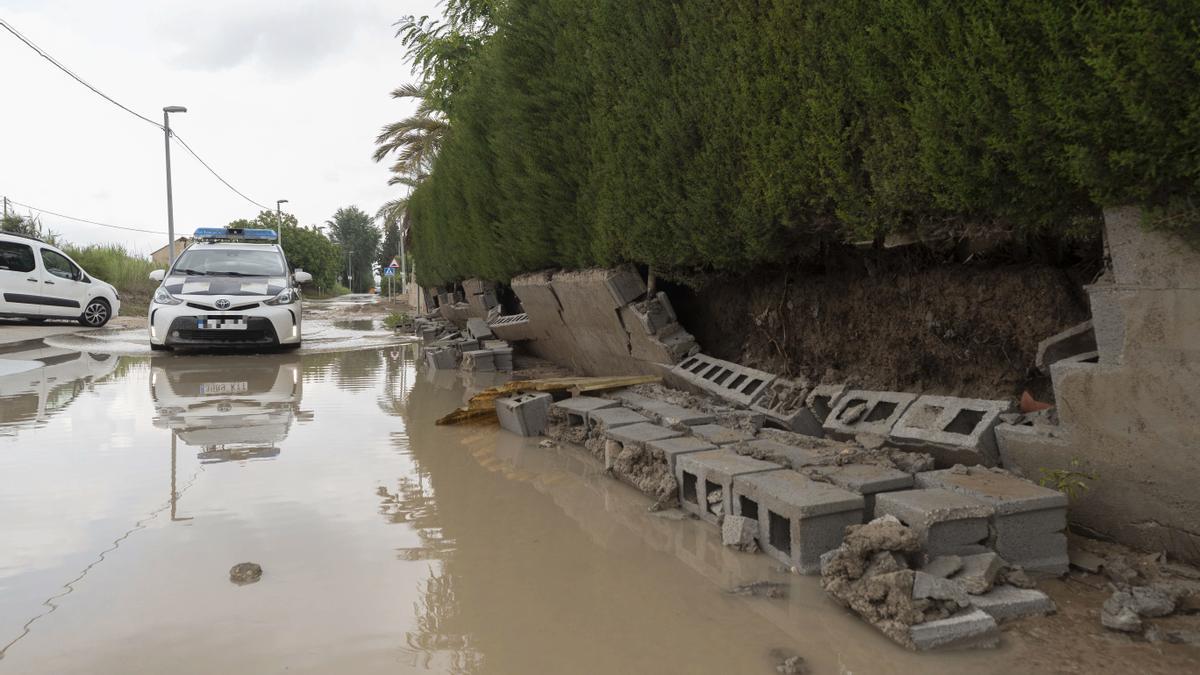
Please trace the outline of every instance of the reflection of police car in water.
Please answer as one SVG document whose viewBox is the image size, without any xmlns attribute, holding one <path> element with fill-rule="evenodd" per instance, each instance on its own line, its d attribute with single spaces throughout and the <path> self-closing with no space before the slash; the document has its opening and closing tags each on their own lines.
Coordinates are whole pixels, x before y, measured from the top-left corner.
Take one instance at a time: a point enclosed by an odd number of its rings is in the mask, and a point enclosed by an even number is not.
<svg viewBox="0 0 1200 675">
<path fill-rule="evenodd" d="M 104 354 L 94 354 L 47 347 L 5 355 L 6 365 L 4 374 L 0 374 L 0 435 L 14 435 L 20 427 L 33 425 L 44 422 L 54 415 L 66 409 L 91 383 L 104 379 L 116 369 L 119 358 Z"/>
<path fill-rule="evenodd" d="M 200 448 L 199 458 L 204 462 L 271 458 L 279 454 L 278 444 L 286 438 L 293 420 L 298 416 L 302 392 L 302 368 L 300 357 L 281 355 L 262 355 L 254 357 L 217 357 L 198 360 L 173 358 L 154 362 L 150 377 L 151 391 L 155 408 L 154 426 L 170 429 L 183 444 Z"/>
<path fill-rule="evenodd" d="M 177 347 L 298 347 L 301 341 L 302 301 L 299 284 L 311 281 L 311 275 L 301 270 L 291 272 L 274 230 L 203 228 L 196 231 L 196 242 L 183 251 L 168 270 L 155 270 L 149 277 L 162 283 L 156 290 L 149 309 L 149 336 L 152 350 L 162 350 Z"/>
</svg>

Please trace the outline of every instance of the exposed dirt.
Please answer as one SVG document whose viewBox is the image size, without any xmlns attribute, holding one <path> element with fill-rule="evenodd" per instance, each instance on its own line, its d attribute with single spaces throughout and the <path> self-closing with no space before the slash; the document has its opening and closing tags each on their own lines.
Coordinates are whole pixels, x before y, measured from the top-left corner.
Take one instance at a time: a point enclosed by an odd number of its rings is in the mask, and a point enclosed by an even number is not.
<svg viewBox="0 0 1200 675">
<path fill-rule="evenodd" d="M 667 288 L 682 323 L 696 338 L 706 354 L 785 375 L 803 376 L 814 382 L 846 382 L 867 388 L 994 398 L 1012 397 L 1028 387 L 1044 401 L 1050 398 L 1048 379 L 1034 371 L 1037 342 L 1091 316 L 1083 284 L 1091 282 L 1096 258 L 1073 258 L 1069 267 L 1024 261 L 1019 264 L 975 263 L 963 264 L 932 260 L 907 252 L 831 252 L 826 268 L 794 267 L 712 280 L 696 291 L 677 286 Z"/>
</svg>

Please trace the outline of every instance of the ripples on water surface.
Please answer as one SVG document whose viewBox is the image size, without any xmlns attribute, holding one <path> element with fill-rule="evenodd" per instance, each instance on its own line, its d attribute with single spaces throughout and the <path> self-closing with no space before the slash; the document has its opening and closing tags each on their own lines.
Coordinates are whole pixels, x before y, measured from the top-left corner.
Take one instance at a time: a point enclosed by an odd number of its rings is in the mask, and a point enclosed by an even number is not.
<svg viewBox="0 0 1200 675">
<path fill-rule="evenodd" d="M 0 673 L 416 672 L 493 673 L 773 673 L 773 648 L 801 653 L 818 672 L 1011 671 L 994 653 L 921 658 L 904 653 L 832 605 L 811 580 L 782 574 L 766 557 L 734 553 L 721 547 L 716 531 L 697 521 L 676 522 L 646 514 L 648 500 L 609 479 L 578 449 L 548 450 L 490 427 L 436 428 L 432 421 L 464 400 L 463 382 L 455 373 L 418 373 L 415 344 L 341 353 L 147 358 L 37 352 L 3 358 L 42 359 L 31 369 L 0 378 Z M 790 585 L 788 599 L 735 597 L 722 589 L 767 578 Z M 266 570 L 261 582 L 243 587 L 228 582 L 228 569 L 243 560 L 257 562 Z"/>
</svg>

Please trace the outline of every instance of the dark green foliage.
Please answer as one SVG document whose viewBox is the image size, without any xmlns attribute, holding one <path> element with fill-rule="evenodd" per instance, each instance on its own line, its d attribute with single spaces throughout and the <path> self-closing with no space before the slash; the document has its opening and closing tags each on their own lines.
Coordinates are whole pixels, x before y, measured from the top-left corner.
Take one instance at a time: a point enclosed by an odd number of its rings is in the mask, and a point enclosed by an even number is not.
<svg viewBox="0 0 1200 675">
<path fill-rule="evenodd" d="M 474 33 L 469 54 L 438 62 L 452 121 L 429 177 L 414 190 L 409 203 L 418 273 L 423 283 L 442 283 L 469 276 L 499 279 L 542 267 L 638 262 L 668 273 L 742 269 L 813 254 L 826 243 L 877 238 L 892 232 L 951 233 L 968 226 L 1061 236 L 1094 234 L 1101 206 L 1138 202 L 1152 207 L 1150 224 L 1187 233 L 1197 223 L 1200 152 L 1200 2 L 1176 0 L 877 0 L 645 1 L 510 0 L 488 4 L 487 31 Z"/>
<path fill-rule="evenodd" d="M 300 227 L 295 216 L 289 213 L 282 213 L 282 242 L 284 253 L 291 268 L 303 270 L 313 275 L 313 281 L 305 287 L 322 294 L 334 288 L 338 280 L 345 271 L 345 257 L 340 247 L 314 226 L 306 228 Z M 231 222 L 225 227 L 234 228 L 265 228 L 279 232 L 281 220 L 276 211 L 262 210 L 254 220 L 240 219 Z"/>
<path fill-rule="evenodd" d="M 371 217 L 355 206 L 338 209 L 331 220 L 327 221 L 332 241 L 338 245 L 342 253 L 349 256 L 348 266 L 344 269 L 350 272 L 351 277 L 346 284 L 353 292 L 364 292 L 374 286 L 374 270 L 377 260 L 381 236 Z"/>
</svg>

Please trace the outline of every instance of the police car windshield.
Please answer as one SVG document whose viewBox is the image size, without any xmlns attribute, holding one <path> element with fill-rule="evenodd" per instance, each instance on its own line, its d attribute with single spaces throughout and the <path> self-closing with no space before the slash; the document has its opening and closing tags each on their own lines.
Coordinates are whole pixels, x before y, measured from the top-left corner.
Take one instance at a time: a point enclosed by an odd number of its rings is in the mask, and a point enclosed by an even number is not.
<svg viewBox="0 0 1200 675">
<path fill-rule="evenodd" d="M 189 248 L 180 255 L 175 264 L 174 274 L 213 276 L 266 276 L 277 277 L 286 275 L 282 258 L 277 251 L 270 249 L 253 249 Z"/>
</svg>

